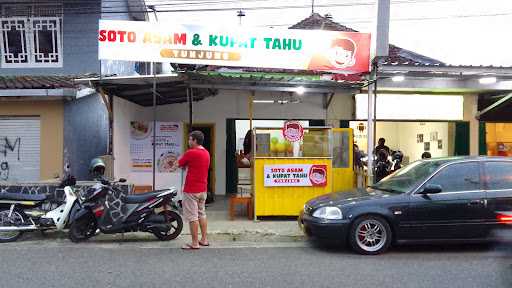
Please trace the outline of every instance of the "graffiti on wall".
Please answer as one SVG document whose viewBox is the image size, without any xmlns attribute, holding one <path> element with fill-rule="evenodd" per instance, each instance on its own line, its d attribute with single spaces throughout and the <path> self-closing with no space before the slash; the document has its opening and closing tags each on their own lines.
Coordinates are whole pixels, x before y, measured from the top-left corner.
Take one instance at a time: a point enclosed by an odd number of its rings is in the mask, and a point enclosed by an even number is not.
<svg viewBox="0 0 512 288">
<path fill-rule="evenodd" d="M 0 181 L 7 181 L 9 178 L 9 163 L 6 161 L 2 162 L 0 162 Z"/>
<path fill-rule="evenodd" d="M 10 168 L 9 162 L 7 157 L 14 153 L 14 159 L 21 161 L 20 155 L 21 147 L 21 138 L 19 137 L 11 138 L 5 137 L 2 139 L 0 139 L 0 181 L 5 181 L 9 180 Z"/>
</svg>

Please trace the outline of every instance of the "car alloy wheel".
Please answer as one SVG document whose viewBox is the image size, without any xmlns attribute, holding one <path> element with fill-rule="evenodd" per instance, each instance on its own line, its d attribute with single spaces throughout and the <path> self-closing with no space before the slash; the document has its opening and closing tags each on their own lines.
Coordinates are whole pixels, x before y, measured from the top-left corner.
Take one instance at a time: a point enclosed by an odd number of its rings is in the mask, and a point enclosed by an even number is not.
<svg viewBox="0 0 512 288">
<path fill-rule="evenodd" d="M 390 245 L 392 236 L 389 224 L 383 218 L 376 216 L 365 216 L 355 221 L 351 233 L 351 240 L 350 242 L 353 249 L 360 254 L 375 255 L 384 252 Z"/>
</svg>

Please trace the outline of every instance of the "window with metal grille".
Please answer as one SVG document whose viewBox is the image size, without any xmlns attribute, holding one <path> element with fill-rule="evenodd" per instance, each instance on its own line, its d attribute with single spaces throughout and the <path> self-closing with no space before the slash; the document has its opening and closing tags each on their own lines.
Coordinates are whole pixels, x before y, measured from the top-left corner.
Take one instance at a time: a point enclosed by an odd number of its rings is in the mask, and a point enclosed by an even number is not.
<svg viewBox="0 0 512 288">
<path fill-rule="evenodd" d="M 1 67 L 6 68 L 62 67 L 62 5 L 13 4 L 7 5 L 1 5 L 0 29 Z"/>
</svg>

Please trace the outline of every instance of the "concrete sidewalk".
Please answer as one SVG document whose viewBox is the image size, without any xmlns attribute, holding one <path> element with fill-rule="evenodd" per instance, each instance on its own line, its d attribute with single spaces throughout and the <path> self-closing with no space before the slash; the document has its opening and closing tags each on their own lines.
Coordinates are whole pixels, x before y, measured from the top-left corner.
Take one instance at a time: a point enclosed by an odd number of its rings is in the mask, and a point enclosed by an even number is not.
<svg viewBox="0 0 512 288">
<path fill-rule="evenodd" d="M 235 243 L 254 243 L 271 245 L 274 243 L 290 243 L 290 244 L 303 242 L 306 238 L 300 230 L 296 221 L 260 221 L 256 222 L 242 219 L 238 219 L 234 221 L 224 220 L 210 219 L 209 224 L 208 233 L 209 241 L 213 243 L 225 243 L 222 245 L 238 245 Z M 142 232 L 132 232 L 134 233 L 116 234 L 104 234 L 100 233 L 85 243 L 101 244 L 131 242 L 146 242 L 150 243 L 159 242 L 153 234 Z M 49 241 L 56 242 L 69 241 L 67 231 L 49 231 L 44 233 L 44 237 L 40 232 L 31 232 L 27 233 L 15 243 L 26 242 L 32 242 Z M 187 223 L 184 223 L 183 231 L 177 239 L 170 242 L 186 243 L 190 241 L 190 235 Z"/>
<path fill-rule="evenodd" d="M 228 220 L 228 213 L 225 211 L 207 211 L 208 223 L 208 236 L 211 241 L 226 242 L 297 242 L 305 240 L 304 236 L 298 225 L 296 220 L 267 220 L 255 221 L 249 220 L 245 217 L 238 217 L 232 221 Z M 120 239 L 140 241 L 146 240 L 151 241 L 155 238 L 151 233 L 138 232 L 136 233 L 127 233 L 124 235 L 119 234 L 111 235 L 100 234 L 95 237 L 95 241 L 111 241 Z M 184 223 L 183 231 L 179 237 L 186 240 L 190 240 L 190 235 L 188 223 Z"/>
<path fill-rule="evenodd" d="M 208 233 L 213 240 L 216 239 L 228 241 L 257 241 L 295 242 L 304 240 L 304 236 L 298 225 L 296 220 L 269 220 L 253 221 L 246 218 L 238 217 L 233 221 L 227 220 L 228 216 L 225 212 L 208 212 L 208 218 L 209 222 Z M 190 235 L 188 226 L 185 222 L 182 235 Z"/>
<path fill-rule="evenodd" d="M 238 210 L 238 215 L 235 220 L 231 221 L 229 219 L 227 204 L 227 199 L 221 198 L 207 206 L 208 229 L 209 240 L 213 242 L 243 242 L 266 243 L 284 243 L 303 242 L 305 238 L 295 219 L 281 220 L 268 219 L 256 221 L 248 220 L 244 210 Z M 114 234 L 107 235 L 100 233 L 89 241 L 103 243 L 123 241 L 133 242 L 150 241 L 156 241 L 155 236 L 149 233 L 141 232 L 136 233 Z M 53 232 L 49 231 L 43 237 L 40 232 L 26 233 L 20 241 L 24 241 L 64 240 L 68 237 L 66 232 Z M 188 223 L 184 223 L 183 231 L 179 237 L 177 242 L 190 241 L 190 235 Z"/>
<path fill-rule="evenodd" d="M 228 197 L 217 196 L 215 202 L 207 205 L 208 233 L 212 240 L 229 241 L 282 242 L 294 242 L 304 240 L 304 236 L 298 225 L 297 221 L 293 219 L 281 220 L 270 219 L 255 221 L 247 219 L 246 212 L 244 207 L 236 207 L 237 217 L 232 221 L 229 220 L 228 205 Z M 184 227 L 182 235 L 190 236 L 188 224 L 184 222 Z"/>
</svg>

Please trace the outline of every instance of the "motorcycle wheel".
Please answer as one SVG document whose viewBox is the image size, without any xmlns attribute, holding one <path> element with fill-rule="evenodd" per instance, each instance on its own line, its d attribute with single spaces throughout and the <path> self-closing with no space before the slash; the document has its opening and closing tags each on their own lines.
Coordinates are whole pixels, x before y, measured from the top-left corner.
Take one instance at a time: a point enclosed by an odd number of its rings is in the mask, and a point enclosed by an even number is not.
<svg viewBox="0 0 512 288">
<path fill-rule="evenodd" d="M 167 231 L 153 231 L 152 233 L 161 241 L 169 241 L 174 239 L 178 237 L 182 231 L 183 227 L 183 222 L 182 218 L 179 214 L 174 211 L 172 211 L 167 210 L 159 213 L 158 215 L 162 215 L 166 216 L 168 220 L 167 224 L 169 224 L 171 228 Z"/>
<path fill-rule="evenodd" d="M 10 210 L 11 209 L 6 208 L 0 209 L 0 227 L 17 226 L 21 226 L 25 225 L 28 221 L 26 216 L 23 211 L 17 208 L 13 209 L 12 213 L 9 218 Z M 14 242 L 22 236 L 24 232 L 22 231 L 13 231 L 11 232 L 0 232 L 0 243 Z"/>
<path fill-rule="evenodd" d="M 75 243 L 82 242 L 87 240 L 95 235 L 97 228 L 97 223 L 94 221 L 81 220 L 83 221 L 78 221 L 74 222 L 71 224 L 69 229 L 68 236 L 71 241 Z"/>
</svg>

